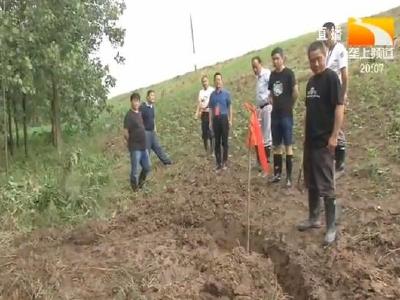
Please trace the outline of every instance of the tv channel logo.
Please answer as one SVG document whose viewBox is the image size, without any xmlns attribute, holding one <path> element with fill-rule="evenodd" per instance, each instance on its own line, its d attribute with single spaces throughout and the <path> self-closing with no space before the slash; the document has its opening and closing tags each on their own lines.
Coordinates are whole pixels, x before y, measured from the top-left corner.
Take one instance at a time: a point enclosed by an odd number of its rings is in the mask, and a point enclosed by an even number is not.
<svg viewBox="0 0 400 300">
<path fill-rule="evenodd" d="M 374 47 L 379 46 L 394 47 L 395 22 L 393 17 L 369 17 L 365 18 L 348 18 L 348 47 Z"/>
</svg>

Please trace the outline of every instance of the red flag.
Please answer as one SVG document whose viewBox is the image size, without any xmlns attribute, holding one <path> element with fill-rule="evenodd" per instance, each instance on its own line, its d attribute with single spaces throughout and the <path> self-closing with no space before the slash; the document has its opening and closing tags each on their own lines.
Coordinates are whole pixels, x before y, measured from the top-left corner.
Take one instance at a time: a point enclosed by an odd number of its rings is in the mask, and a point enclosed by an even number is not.
<svg viewBox="0 0 400 300">
<path fill-rule="evenodd" d="M 264 144 L 263 137 L 259 122 L 257 115 L 256 107 L 249 103 L 245 103 L 244 105 L 246 109 L 250 112 L 250 117 L 248 130 L 247 145 L 249 148 L 253 148 L 257 146 L 258 151 L 258 155 L 262 169 L 265 173 L 269 173 L 269 166 L 264 148 Z"/>
</svg>

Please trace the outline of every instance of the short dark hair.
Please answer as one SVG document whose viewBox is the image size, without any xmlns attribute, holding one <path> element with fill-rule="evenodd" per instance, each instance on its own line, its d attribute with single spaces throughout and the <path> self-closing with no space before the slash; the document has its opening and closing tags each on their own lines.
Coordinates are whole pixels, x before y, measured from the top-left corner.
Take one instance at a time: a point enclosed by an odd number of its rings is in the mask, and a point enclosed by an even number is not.
<svg viewBox="0 0 400 300">
<path fill-rule="evenodd" d="M 130 101 L 136 100 L 140 101 L 140 94 L 136 92 L 133 92 L 130 96 Z"/>
<path fill-rule="evenodd" d="M 155 91 L 151 89 L 147 91 L 147 97 L 149 97 L 151 93 L 155 93 Z"/>
<path fill-rule="evenodd" d="M 260 57 L 261 56 L 255 56 L 251 59 L 252 63 L 255 59 L 256 60 L 258 61 L 258 63 L 262 63 L 262 61 Z"/>
<path fill-rule="evenodd" d="M 216 72 L 214 75 L 213 79 L 214 77 L 214 81 L 215 80 L 217 76 L 221 76 L 222 79 L 222 74 L 220 72 Z"/>
<path fill-rule="evenodd" d="M 283 56 L 283 49 L 281 47 L 277 47 L 273 49 L 271 53 L 271 57 L 275 55 L 275 54 L 279 54 L 282 58 Z"/>
<path fill-rule="evenodd" d="M 323 42 L 318 40 L 313 42 L 309 45 L 307 53 L 308 55 L 309 56 L 311 52 L 318 50 L 322 50 L 321 51 L 325 56 L 326 54 L 326 50 L 325 46 Z"/>
<path fill-rule="evenodd" d="M 323 28 L 327 29 L 325 30 L 330 30 L 335 29 L 335 24 L 332 22 L 326 22 L 325 24 L 324 22 Z"/>
</svg>

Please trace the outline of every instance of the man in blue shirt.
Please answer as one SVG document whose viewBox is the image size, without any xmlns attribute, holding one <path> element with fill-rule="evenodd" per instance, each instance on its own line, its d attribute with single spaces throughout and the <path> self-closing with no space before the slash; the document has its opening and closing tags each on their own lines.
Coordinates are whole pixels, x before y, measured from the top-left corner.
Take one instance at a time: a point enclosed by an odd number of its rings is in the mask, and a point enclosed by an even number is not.
<svg viewBox="0 0 400 300">
<path fill-rule="evenodd" d="M 156 135 L 155 114 L 154 106 L 155 100 L 155 91 L 150 89 L 147 93 L 147 101 L 140 106 L 140 110 L 142 114 L 143 121 L 146 132 L 146 147 L 150 154 L 150 150 L 153 150 L 160 160 L 164 165 L 171 165 L 172 163 L 170 159 L 162 147 L 159 141 L 157 134 Z"/>
<path fill-rule="evenodd" d="M 228 151 L 228 143 L 229 129 L 232 124 L 233 111 L 231 105 L 231 100 L 230 93 L 223 88 L 223 82 L 221 73 L 217 72 L 214 75 L 215 92 L 214 90 L 211 94 L 209 103 L 210 113 L 210 128 L 214 131 L 215 145 L 215 154 L 217 166 L 216 169 L 218 173 L 222 168 L 223 170 L 227 169 Z M 223 148 L 222 154 L 221 152 L 221 143 Z"/>
</svg>

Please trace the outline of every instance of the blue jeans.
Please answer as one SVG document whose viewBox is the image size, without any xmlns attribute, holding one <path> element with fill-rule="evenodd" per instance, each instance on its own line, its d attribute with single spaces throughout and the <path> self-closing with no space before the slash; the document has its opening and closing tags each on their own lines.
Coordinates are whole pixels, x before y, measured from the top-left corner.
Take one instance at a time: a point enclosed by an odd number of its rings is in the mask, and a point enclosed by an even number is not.
<svg viewBox="0 0 400 300">
<path fill-rule="evenodd" d="M 155 132 L 153 131 L 146 131 L 146 149 L 147 147 L 149 154 L 152 149 L 164 165 L 171 164 L 171 160 L 165 152 L 161 145 L 159 140 Z"/>
<path fill-rule="evenodd" d="M 293 117 L 291 116 L 276 116 L 272 115 L 271 124 L 273 145 L 275 146 L 279 146 L 283 144 L 286 146 L 289 146 L 293 144 Z"/>
<path fill-rule="evenodd" d="M 142 169 L 140 175 L 140 176 L 145 177 L 150 171 L 151 166 L 149 158 L 149 155 L 147 150 L 133 150 L 135 151 L 130 151 L 131 165 L 131 173 L 130 177 L 131 183 L 135 183 L 137 186 L 139 183 L 139 165 L 140 165 Z"/>
</svg>

